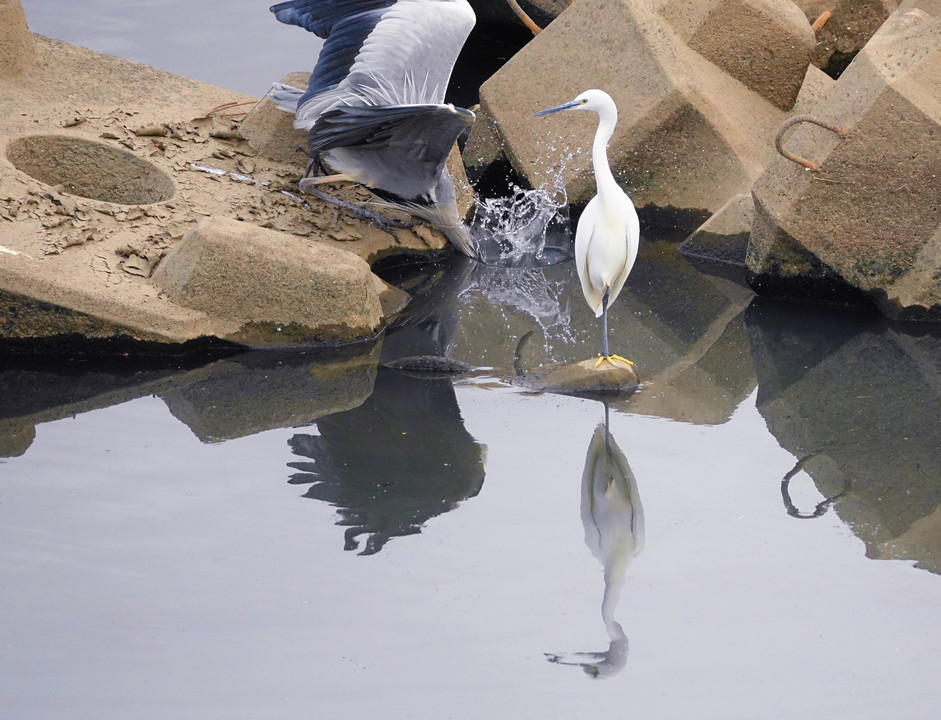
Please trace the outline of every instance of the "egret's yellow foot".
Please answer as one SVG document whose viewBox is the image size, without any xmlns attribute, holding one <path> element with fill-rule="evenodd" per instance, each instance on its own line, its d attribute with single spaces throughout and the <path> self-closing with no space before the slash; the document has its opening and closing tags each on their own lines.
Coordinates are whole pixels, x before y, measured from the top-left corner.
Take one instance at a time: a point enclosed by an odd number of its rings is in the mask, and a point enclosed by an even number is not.
<svg viewBox="0 0 941 720">
<path fill-rule="evenodd" d="M 611 355 L 605 356 L 599 355 L 599 358 L 595 364 L 596 369 L 602 365 L 602 363 L 607 362 L 615 366 L 620 362 L 633 367 L 635 363 L 619 355 Z"/>
</svg>

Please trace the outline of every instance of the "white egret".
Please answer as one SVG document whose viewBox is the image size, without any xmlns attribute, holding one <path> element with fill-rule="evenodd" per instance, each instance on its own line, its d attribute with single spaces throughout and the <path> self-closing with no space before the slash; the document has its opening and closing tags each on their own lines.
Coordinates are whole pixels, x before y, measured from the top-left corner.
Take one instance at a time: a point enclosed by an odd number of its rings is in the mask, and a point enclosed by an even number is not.
<svg viewBox="0 0 941 720">
<path fill-rule="evenodd" d="M 461 252 L 475 258 L 478 248 L 460 219 L 453 181 L 444 164 L 458 136 L 476 119 L 472 112 L 443 102 L 454 64 L 477 19 L 467 0 L 289 0 L 270 7 L 279 21 L 304 27 L 325 40 L 306 90 L 276 83 L 268 95 L 279 108 L 295 113 L 295 127 L 308 130 L 309 171 L 321 157 L 336 175 L 301 179 L 301 190 L 315 194 L 314 186 L 329 180 L 355 181 L 369 188 L 386 204 L 426 220 L 442 231 Z"/>
<path fill-rule="evenodd" d="M 596 367 L 604 362 L 624 361 L 633 366 L 631 360 L 609 353 L 607 309 L 620 293 L 636 259 L 640 233 L 638 216 L 631 200 L 618 185 L 609 167 L 606 148 L 617 122 L 617 108 L 612 98 L 602 90 L 589 89 L 571 101 L 536 113 L 540 116 L 566 110 L 586 110 L 596 112 L 599 121 L 592 147 L 592 157 L 597 193 L 588 203 L 577 224 L 575 247 L 576 266 L 584 296 L 590 308 L 603 319 L 602 351 Z"/>
</svg>

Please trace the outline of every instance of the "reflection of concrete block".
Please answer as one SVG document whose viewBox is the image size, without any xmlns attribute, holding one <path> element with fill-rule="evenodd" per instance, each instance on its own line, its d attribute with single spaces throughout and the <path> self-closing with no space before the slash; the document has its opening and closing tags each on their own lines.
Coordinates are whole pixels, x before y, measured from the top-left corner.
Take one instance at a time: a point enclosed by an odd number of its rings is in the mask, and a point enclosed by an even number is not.
<svg viewBox="0 0 941 720">
<path fill-rule="evenodd" d="M 802 299 L 864 299 L 879 305 L 885 314 L 906 319 L 941 318 L 941 130 L 941 18 L 932 19 L 921 11 L 896 12 L 878 32 L 817 106 L 817 113 L 850 132 L 844 137 L 813 125 L 800 126 L 786 142 L 785 149 L 819 165 L 817 173 L 778 157 L 754 187 L 756 213 L 747 260 L 752 284 L 758 292 Z"/>
<path fill-rule="evenodd" d="M 732 198 L 689 237 L 678 246 L 677 251 L 685 257 L 743 267 L 754 213 L 754 204 L 750 193 L 742 193 Z"/>
<path fill-rule="evenodd" d="M 805 17 L 793 3 L 779 0 L 655 0 L 659 12 L 689 47 L 763 97 L 785 111 L 794 104 L 814 47 L 814 35 Z"/>
<path fill-rule="evenodd" d="M 207 219 L 170 251 L 155 271 L 152 280 L 174 303 L 207 313 L 225 327 L 217 332 L 221 337 L 246 344 L 279 345 L 316 337 L 338 342 L 349 341 L 375 333 L 382 324 L 382 310 L 379 298 L 380 284 L 365 262 L 351 253 L 315 244 L 305 244 L 286 234 L 230 220 Z"/>
<path fill-rule="evenodd" d="M 245 354 L 219 361 L 178 378 L 166 388 L 156 391 L 175 418 L 186 424 L 202 442 L 216 442 L 250 435 L 276 428 L 303 425 L 322 416 L 358 407 L 371 395 L 377 371 L 378 349 L 374 346 L 370 351 L 347 360 L 324 362 L 312 354 L 301 355 L 296 353 L 281 354 L 270 350 Z"/>
<path fill-rule="evenodd" d="M 916 567 L 926 569 L 936 574 L 941 574 L 941 504 L 933 514 L 914 522 L 907 531 L 898 537 L 884 543 L 878 556 L 887 559 L 900 559 L 916 561 Z"/>
<path fill-rule="evenodd" d="M 482 130 L 489 129 L 485 118 L 491 118 L 502 139 L 507 160 L 535 186 L 554 187 L 553 177 L 561 170 L 570 203 L 585 203 L 595 192 L 589 147 L 597 125 L 594 114 L 575 112 L 534 119 L 533 112 L 569 100 L 591 86 L 607 90 L 619 105 L 620 121 L 607 151 L 613 172 L 637 205 L 703 210 L 713 213 L 735 194 L 746 191 L 773 155 L 771 140 L 783 116 L 777 108 L 689 48 L 642 0 L 584 0 L 571 6 L 481 87 Z"/>
<path fill-rule="evenodd" d="M 916 538 L 931 524 L 936 528 L 937 518 L 928 523 L 919 522 L 933 515 L 941 502 L 941 455 L 938 451 L 938 439 L 941 435 L 941 387 L 938 383 L 941 342 L 930 335 L 909 335 L 873 327 L 871 314 L 842 311 L 809 313 L 799 304 L 754 303 L 745 314 L 759 385 L 757 407 L 778 442 L 798 459 L 825 498 L 837 497 L 832 508 L 867 545 L 867 557 L 904 556 L 936 565 L 939 557 L 932 552 L 917 554 Z"/>
</svg>

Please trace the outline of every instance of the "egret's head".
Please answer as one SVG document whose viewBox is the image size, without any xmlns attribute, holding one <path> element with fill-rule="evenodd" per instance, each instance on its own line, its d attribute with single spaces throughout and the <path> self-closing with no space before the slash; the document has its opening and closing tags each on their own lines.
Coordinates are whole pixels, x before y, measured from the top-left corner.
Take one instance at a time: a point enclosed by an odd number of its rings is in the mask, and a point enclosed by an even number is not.
<svg viewBox="0 0 941 720">
<path fill-rule="evenodd" d="M 535 113 L 535 116 L 541 116 L 565 110 L 589 110 L 600 114 L 604 112 L 609 113 L 614 112 L 616 116 L 616 106 L 613 100 L 606 92 L 596 89 L 591 89 L 583 92 L 571 101 Z"/>
</svg>

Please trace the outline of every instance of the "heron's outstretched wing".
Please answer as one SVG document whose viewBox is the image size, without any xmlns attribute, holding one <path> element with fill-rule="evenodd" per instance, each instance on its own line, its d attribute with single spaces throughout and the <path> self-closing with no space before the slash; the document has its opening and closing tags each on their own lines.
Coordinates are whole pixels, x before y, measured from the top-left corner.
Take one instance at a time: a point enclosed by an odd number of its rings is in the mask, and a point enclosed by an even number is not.
<svg viewBox="0 0 941 720">
<path fill-rule="evenodd" d="M 383 190 L 410 201 L 436 202 L 439 198 L 430 197 L 450 151 L 461 132 L 474 121 L 474 113 L 443 104 L 399 106 L 340 106 L 323 114 L 309 134 L 309 149 L 311 153 L 323 153 L 331 150 L 342 155 L 346 173 L 365 185 Z"/>
<path fill-rule="evenodd" d="M 270 10 L 280 22 L 299 26 L 327 40 L 321 52 L 314 72 L 302 100 L 308 99 L 326 91 L 336 88 L 348 74 L 365 40 L 379 22 L 385 10 L 395 4 L 396 0 L 293 0 L 273 5 Z"/>
<path fill-rule="evenodd" d="M 310 128 L 321 114 L 338 104 L 379 105 L 442 103 L 455 61 L 475 22 L 475 16 L 467 0 L 292 0 L 275 5 L 271 9 L 280 21 L 299 25 L 326 39 L 307 89 L 298 102 L 296 127 Z"/>
</svg>

